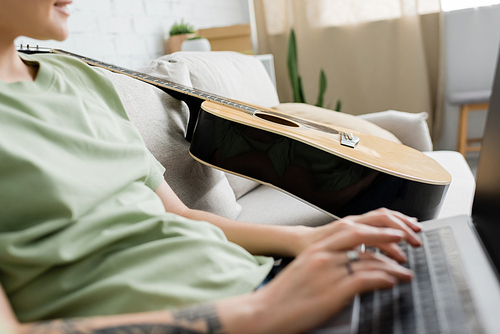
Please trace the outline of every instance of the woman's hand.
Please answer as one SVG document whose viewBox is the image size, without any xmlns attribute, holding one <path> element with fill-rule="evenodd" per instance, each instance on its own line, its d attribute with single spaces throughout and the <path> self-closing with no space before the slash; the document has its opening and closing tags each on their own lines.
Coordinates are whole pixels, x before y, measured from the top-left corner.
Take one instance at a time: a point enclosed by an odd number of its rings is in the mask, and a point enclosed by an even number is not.
<svg viewBox="0 0 500 334">
<path fill-rule="evenodd" d="M 410 281 L 413 273 L 393 260 L 381 254 L 368 253 L 360 253 L 358 261 L 350 260 L 347 252 L 362 244 L 379 245 L 385 245 L 400 242 L 406 234 L 401 231 L 388 228 L 378 228 L 360 224 L 339 222 L 344 225 L 340 230 L 311 245 L 306 249 L 266 286 L 254 293 L 254 299 L 265 307 L 259 316 L 260 320 L 256 322 L 271 325 L 266 328 L 259 328 L 259 333 L 299 333 L 317 326 L 339 311 L 352 300 L 355 294 L 370 290 L 390 288 L 399 281 Z"/>
<path fill-rule="evenodd" d="M 345 217 L 359 223 L 379 227 L 388 227 L 401 230 L 405 232 L 405 240 L 413 246 L 421 246 L 421 239 L 417 236 L 415 232 L 420 232 L 422 229 L 421 225 L 416 218 L 410 217 L 403 214 L 402 213 L 384 208 L 378 209 L 359 216 L 351 216 Z"/>
<path fill-rule="evenodd" d="M 349 227 L 353 224 L 361 224 L 381 228 L 391 228 L 403 232 L 403 238 L 411 245 L 416 247 L 421 245 L 421 240 L 416 233 L 421 231 L 421 227 L 415 218 L 409 217 L 401 213 L 387 209 L 381 208 L 359 216 L 349 216 L 326 225 L 314 228 L 303 229 L 300 233 L 297 244 L 296 255 L 300 254 L 304 249 Z M 400 248 L 396 243 L 387 243 L 378 245 L 366 245 L 369 246 L 375 246 L 386 253 L 389 256 L 400 262 L 406 261 L 406 257 Z"/>
</svg>

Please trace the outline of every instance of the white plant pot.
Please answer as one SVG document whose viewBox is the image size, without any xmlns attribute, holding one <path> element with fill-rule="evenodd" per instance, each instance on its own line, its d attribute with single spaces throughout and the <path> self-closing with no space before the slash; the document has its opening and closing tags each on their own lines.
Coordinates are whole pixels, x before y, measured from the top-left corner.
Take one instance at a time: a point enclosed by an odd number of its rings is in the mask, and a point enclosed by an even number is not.
<svg viewBox="0 0 500 334">
<path fill-rule="evenodd" d="M 211 46 L 209 41 L 205 38 L 200 38 L 202 39 L 197 39 L 187 40 L 182 43 L 181 48 L 182 51 L 211 51 Z"/>
</svg>

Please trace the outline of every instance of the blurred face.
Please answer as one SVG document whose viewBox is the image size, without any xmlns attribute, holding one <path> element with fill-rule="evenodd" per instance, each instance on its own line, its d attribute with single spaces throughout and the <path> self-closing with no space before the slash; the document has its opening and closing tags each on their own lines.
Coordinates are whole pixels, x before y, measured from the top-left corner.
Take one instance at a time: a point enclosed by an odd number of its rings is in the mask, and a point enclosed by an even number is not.
<svg viewBox="0 0 500 334">
<path fill-rule="evenodd" d="M 43 40 L 52 39 L 60 41 L 65 40 L 68 34 L 67 21 L 69 14 L 67 5 L 71 4 L 73 0 L 0 0 L 0 37 L 5 38 L 14 39 L 19 36 L 26 36 L 31 38 Z"/>
</svg>

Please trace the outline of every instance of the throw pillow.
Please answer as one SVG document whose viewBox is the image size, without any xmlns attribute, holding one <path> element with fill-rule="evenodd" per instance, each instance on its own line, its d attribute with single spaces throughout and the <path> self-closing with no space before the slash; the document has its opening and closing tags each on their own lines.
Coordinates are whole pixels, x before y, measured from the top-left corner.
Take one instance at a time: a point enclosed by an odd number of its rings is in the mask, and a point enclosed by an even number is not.
<svg viewBox="0 0 500 334">
<path fill-rule="evenodd" d="M 262 62 L 256 57 L 235 52 L 178 52 L 161 57 L 156 61 L 176 61 L 186 65 L 190 74 L 190 78 L 193 88 L 201 90 L 227 98 L 258 105 L 265 107 L 271 107 L 279 104 L 278 96 L 275 88 Z"/>
<path fill-rule="evenodd" d="M 428 116 L 428 112 L 412 113 L 390 110 L 386 111 L 366 114 L 358 116 L 358 117 L 371 122 L 391 131 L 396 136 L 400 139 L 402 143 L 420 151 L 433 151 L 433 146 L 427 121 Z"/>
</svg>

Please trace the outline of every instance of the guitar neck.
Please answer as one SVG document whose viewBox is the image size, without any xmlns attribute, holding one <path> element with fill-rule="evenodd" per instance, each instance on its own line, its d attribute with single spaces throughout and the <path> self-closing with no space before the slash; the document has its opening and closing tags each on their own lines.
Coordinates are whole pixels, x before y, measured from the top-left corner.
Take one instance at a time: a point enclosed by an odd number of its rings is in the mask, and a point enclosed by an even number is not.
<svg viewBox="0 0 500 334">
<path fill-rule="evenodd" d="M 308 128 L 331 134 L 339 134 L 339 132 L 331 127 L 320 124 L 290 115 L 277 112 L 271 109 L 248 104 L 243 102 L 226 98 L 207 92 L 170 81 L 165 79 L 103 62 L 63 50 L 39 47 L 25 47 L 21 46 L 18 51 L 28 53 L 49 53 L 58 54 L 75 57 L 90 65 L 106 69 L 110 71 L 128 76 L 155 86 L 170 93 L 174 91 L 173 97 L 186 101 L 196 99 L 196 100 L 209 101 L 236 109 L 248 114 L 253 115 L 263 113 L 285 119 L 292 122 L 299 123 Z M 191 132 L 197 117 L 197 111 L 191 110 L 190 128 L 187 132 Z M 189 133 L 186 137 L 190 137 Z"/>
<path fill-rule="evenodd" d="M 123 74 L 159 87 L 164 88 L 186 95 L 200 99 L 217 103 L 237 108 L 249 113 L 254 113 L 259 110 L 255 108 L 239 102 L 227 99 L 217 95 L 197 89 L 192 88 L 187 86 L 172 82 L 168 80 L 125 68 L 103 62 L 73 53 L 57 49 L 51 49 L 51 53 L 66 55 L 78 58 L 84 62 L 90 65 L 106 69 L 116 73 Z"/>
<path fill-rule="evenodd" d="M 174 91 L 180 94 L 200 99 L 213 102 L 238 109 L 248 114 L 256 115 L 255 114 L 263 111 L 267 114 L 283 118 L 293 122 L 298 122 L 307 127 L 332 134 L 338 134 L 339 132 L 331 127 L 323 126 L 320 124 L 297 118 L 291 115 L 285 115 L 266 108 L 252 105 L 239 101 L 226 98 L 207 92 L 172 82 L 168 80 L 128 69 L 96 60 L 69 52 L 57 49 L 50 49 L 51 53 L 66 55 L 78 58 L 88 64 L 94 66 L 104 68 L 113 72 L 127 75 L 131 77 L 159 87 Z"/>
</svg>

